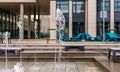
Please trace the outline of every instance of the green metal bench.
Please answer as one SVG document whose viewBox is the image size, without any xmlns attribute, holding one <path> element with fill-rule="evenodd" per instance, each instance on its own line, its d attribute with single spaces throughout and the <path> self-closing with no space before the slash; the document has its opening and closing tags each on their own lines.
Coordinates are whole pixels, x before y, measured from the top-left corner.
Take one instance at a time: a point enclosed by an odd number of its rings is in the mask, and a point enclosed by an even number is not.
<svg viewBox="0 0 120 72">
<path fill-rule="evenodd" d="M 111 53 L 112 51 L 113 55 L 112 58 L 113 56 L 113 61 L 116 62 L 116 53 L 119 52 L 120 52 L 120 49 L 118 48 L 108 48 L 108 59 L 110 59 Z"/>
<path fill-rule="evenodd" d="M 110 42 L 110 41 L 114 41 L 115 42 L 120 41 L 120 38 L 116 33 L 112 32 L 110 33 L 106 33 L 106 40 Z"/>
<path fill-rule="evenodd" d="M 83 39 L 84 33 L 80 33 L 76 36 L 70 37 L 67 36 L 66 38 L 65 36 L 63 40 L 66 41 L 72 42 L 77 41 L 81 41 Z"/>
<path fill-rule="evenodd" d="M 86 33 L 85 34 L 85 40 L 88 41 L 102 41 L 102 36 L 100 36 L 92 37 L 90 34 Z"/>
</svg>

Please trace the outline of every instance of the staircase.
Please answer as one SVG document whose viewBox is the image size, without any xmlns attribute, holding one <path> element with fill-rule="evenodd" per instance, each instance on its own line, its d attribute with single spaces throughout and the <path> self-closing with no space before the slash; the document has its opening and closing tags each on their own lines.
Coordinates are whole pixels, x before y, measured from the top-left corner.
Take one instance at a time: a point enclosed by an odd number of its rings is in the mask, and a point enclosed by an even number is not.
<svg viewBox="0 0 120 72">
<path fill-rule="evenodd" d="M 19 52 L 22 54 L 22 58 L 25 59 L 34 59 L 34 54 L 36 54 L 36 56 L 38 59 L 45 58 L 49 58 L 47 59 L 54 58 L 55 56 L 55 52 L 57 57 L 58 57 L 59 50 L 61 49 L 62 51 L 61 50 L 62 56 L 62 58 L 90 58 L 96 56 L 102 56 L 107 54 L 107 48 L 112 47 L 116 47 L 120 48 L 120 45 L 116 45 L 106 44 L 108 45 L 104 44 L 99 44 L 95 45 L 91 44 L 86 44 L 84 45 L 85 49 L 85 51 L 80 51 L 80 50 L 76 48 L 72 48 L 67 51 L 64 51 L 64 45 L 62 46 L 58 46 L 55 44 L 32 44 L 34 43 L 30 44 L 31 43 L 27 44 L 22 44 L 23 51 Z M 8 58 L 11 59 L 18 59 L 18 61 L 20 56 L 13 53 L 14 52 L 9 52 L 8 54 Z M 9 47 L 18 47 L 18 45 L 14 44 L 10 44 Z M 0 59 L 4 59 L 3 60 L 5 59 L 5 54 L 1 54 L 3 55 L 0 55 Z M 1 44 L 0 47 L 5 47 L 5 45 L 3 44 Z"/>
<path fill-rule="evenodd" d="M 57 57 L 58 57 L 59 53 L 59 51 L 61 48 L 62 58 L 93 58 L 95 56 L 106 56 L 107 52 L 107 49 L 112 47 L 119 48 L 120 48 L 120 43 L 112 43 L 96 42 L 63 42 L 61 46 L 58 46 L 56 43 L 56 41 L 53 41 L 53 40 L 49 42 L 49 44 L 45 41 L 47 40 L 23 40 L 21 45 L 23 46 L 21 46 L 23 49 L 24 50 L 19 53 L 22 54 L 22 58 L 24 59 L 31 60 L 29 59 L 34 59 L 34 54 L 36 54 L 36 56 L 38 59 L 47 58 L 47 59 L 54 58 L 55 56 L 55 52 Z M 83 45 L 85 49 L 85 51 L 80 51 L 80 50 L 76 48 L 72 48 L 67 51 L 64 50 L 64 46 L 66 45 L 75 45 L 73 46 L 79 45 Z M 14 52 L 9 52 L 8 54 L 8 58 L 11 59 L 19 60 L 20 56 L 13 53 Z M 18 40 L 12 40 L 12 44 L 9 44 L 9 47 L 19 47 L 17 41 Z M 4 60 L 5 59 L 5 55 L 4 53 L 0 55 L 0 60 Z M 0 44 L 0 48 L 5 47 L 5 44 Z"/>
</svg>

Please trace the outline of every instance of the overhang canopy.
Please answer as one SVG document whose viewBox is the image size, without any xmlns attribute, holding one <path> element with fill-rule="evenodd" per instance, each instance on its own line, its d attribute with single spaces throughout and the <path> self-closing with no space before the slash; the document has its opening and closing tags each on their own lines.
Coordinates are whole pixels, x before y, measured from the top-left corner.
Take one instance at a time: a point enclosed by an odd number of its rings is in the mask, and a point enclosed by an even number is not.
<svg viewBox="0 0 120 72">
<path fill-rule="evenodd" d="M 39 9 L 40 10 L 40 14 L 43 15 L 49 15 L 50 11 L 50 2 L 46 0 L 44 1 L 40 1 L 39 3 L 35 2 L 31 3 L 23 3 L 24 5 L 24 14 L 27 15 L 30 13 L 30 14 L 34 14 L 34 12 L 35 10 L 37 14 Z M 1 8 L 14 13 L 16 14 L 20 14 L 20 3 L 19 2 L 13 3 L 15 2 L 11 3 L 1 3 L 0 1 L 0 8 Z"/>
</svg>

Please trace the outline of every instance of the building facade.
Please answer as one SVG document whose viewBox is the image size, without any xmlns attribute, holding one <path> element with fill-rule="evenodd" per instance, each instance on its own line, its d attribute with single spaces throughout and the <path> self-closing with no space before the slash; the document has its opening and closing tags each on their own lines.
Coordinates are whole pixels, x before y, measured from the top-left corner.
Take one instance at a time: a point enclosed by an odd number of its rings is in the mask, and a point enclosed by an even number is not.
<svg viewBox="0 0 120 72">
<path fill-rule="evenodd" d="M 64 33 L 64 35 L 74 36 L 80 33 L 87 32 L 93 36 L 102 35 L 103 35 L 104 32 L 113 31 L 113 29 L 116 33 L 120 34 L 120 1 L 118 0 L 78 0 L 8 0 L 0 0 L 0 26 L 1 30 L 6 31 L 10 31 L 12 39 L 13 38 L 17 38 L 18 36 L 18 28 L 16 25 L 16 24 L 18 21 L 22 21 L 23 24 L 22 37 L 30 39 L 30 38 L 34 38 L 33 31 L 34 33 L 34 21 L 36 21 L 37 19 L 38 25 L 38 33 L 43 32 L 47 34 L 49 34 L 50 39 L 56 39 L 57 34 L 56 31 L 55 16 L 56 18 L 56 10 L 57 8 L 61 9 L 65 17 L 66 21 Z M 40 34 L 38 34 L 38 37 L 41 38 Z M 104 11 L 104 17 L 103 14 L 103 9 Z M 104 30 L 106 31 L 103 31 Z"/>
</svg>

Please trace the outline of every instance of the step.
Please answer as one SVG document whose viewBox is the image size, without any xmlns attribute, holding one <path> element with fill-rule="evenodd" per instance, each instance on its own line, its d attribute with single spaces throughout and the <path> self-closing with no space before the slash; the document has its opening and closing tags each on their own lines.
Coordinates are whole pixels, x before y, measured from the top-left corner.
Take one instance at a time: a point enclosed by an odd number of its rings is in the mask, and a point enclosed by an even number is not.
<svg viewBox="0 0 120 72">
<path fill-rule="evenodd" d="M 66 53 L 64 54 L 69 53 L 73 54 L 74 52 L 74 54 L 85 53 L 92 53 L 90 54 L 97 53 L 107 53 L 105 52 L 93 51 L 63 51 L 60 53 Z M 37 53 L 42 53 L 40 54 L 44 53 L 42 54 L 46 53 L 50 54 L 48 53 L 59 53 L 59 51 L 54 51 L 56 50 L 52 51 L 23 51 L 20 53 L 26 54 L 24 53 L 28 54 L 26 53 L 30 54 L 28 53 L 32 54 Z"/>
</svg>

